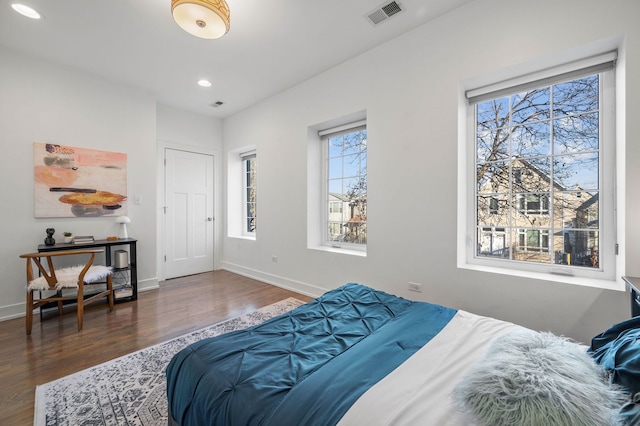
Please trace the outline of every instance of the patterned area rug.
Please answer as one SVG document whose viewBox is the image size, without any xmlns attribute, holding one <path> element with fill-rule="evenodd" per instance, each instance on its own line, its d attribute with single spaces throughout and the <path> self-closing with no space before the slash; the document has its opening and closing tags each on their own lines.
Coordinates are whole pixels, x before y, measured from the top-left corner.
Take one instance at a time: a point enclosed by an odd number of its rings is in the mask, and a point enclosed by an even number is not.
<svg viewBox="0 0 640 426">
<path fill-rule="evenodd" d="M 195 341 L 255 325 L 300 306 L 303 302 L 294 298 L 289 298 L 249 313 L 190 333 L 160 344 L 141 350 L 37 387 L 34 414 L 34 426 L 70 425 L 112 426 L 119 425 L 166 425 L 168 421 L 165 369 L 174 354 Z"/>
</svg>

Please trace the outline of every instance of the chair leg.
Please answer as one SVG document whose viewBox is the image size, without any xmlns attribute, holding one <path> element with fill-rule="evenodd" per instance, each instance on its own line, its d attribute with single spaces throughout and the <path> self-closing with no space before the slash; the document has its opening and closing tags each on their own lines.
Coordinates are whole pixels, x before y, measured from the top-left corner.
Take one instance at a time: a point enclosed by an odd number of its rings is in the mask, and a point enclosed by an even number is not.
<svg viewBox="0 0 640 426">
<path fill-rule="evenodd" d="M 27 297 L 25 310 L 26 326 L 26 335 L 30 335 L 32 330 L 33 316 L 33 291 L 27 291 Z"/>
<path fill-rule="evenodd" d="M 78 331 L 81 331 L 83 327 L 83 321 L 84 305 L 83 286 L 79 285 L 77 297 L 77 315 Z"/>
<path fill-rule="evenodd" d="M 114 296 L 112 282 L 112 276 L 108 275 L 106 279 L 108 294 L 109 313 L 110 312 L 112 312 L 114 308 Z"/>
</svg>

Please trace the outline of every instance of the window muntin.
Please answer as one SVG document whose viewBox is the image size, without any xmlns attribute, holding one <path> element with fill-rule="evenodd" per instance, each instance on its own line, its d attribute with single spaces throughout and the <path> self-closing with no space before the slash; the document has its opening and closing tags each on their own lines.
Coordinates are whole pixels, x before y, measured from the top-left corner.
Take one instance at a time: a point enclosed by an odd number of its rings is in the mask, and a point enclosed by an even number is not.
<svg viewBox="0 0 640 426">
<path fill-rule="evenodd" d="M 474 256 L 479 259 L 496 259 L 600 269 L 602 265 L 599 258 L 601 229 L 599 199 L 602 188 L 601 177 L 602 89 L 601 84 L 602 74 L 592 74 L 482 101 L 475 105 L 475 155 L 476 251 Z M 494 226 L 499 226 L 504 232 L 499 234 Z"/>
<path fill-rule="evenodd" d="M 326 177 L 325 182 L 325 244 L 335 247 L 365 249 L 367 241 L 367 132 L 365 126 L 360 126 L 324 135 L 322 139 L 324 148 Z"/>
<path fill-rule="evenodd" d="M 255 154 L 242 156 L 243 164 L 243 189 L 244 219 L 243 217 L 244 227 L 243 231 L 245 235 L 255 235 L 257 222 L 257 181 L 256 158 Z"/>
</svg>

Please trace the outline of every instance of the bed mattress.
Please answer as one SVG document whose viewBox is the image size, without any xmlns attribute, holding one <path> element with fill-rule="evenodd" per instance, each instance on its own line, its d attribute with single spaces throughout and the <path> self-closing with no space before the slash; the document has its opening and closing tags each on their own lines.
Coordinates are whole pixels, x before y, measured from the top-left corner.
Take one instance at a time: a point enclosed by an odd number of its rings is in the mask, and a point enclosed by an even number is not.
<svg viewBox="0 0 640 426">
<path fill-rule="evenodd" d="M 183 425 L 272 425 L 295 424 L 315 425 L 352 424 L 463 424 L 452 408 L 450 392 L 457 381 L 483 352 L 489 341 L 500 334 L 518 327 L 512 324 L 429 303 L 411 301 L 357 284 L 347 284 L 297 309 L 259 325 L 195 343 L 177 354 L 167 367 L 167 390 L 170 414 L 175 423 Z"/>
</svg>

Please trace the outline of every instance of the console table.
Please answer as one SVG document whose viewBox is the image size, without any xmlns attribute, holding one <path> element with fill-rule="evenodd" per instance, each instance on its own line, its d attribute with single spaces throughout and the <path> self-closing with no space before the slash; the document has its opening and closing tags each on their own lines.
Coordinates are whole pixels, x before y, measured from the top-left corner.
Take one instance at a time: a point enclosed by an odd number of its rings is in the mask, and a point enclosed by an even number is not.
<svg viewBox="0 0 640 426">
<path fill-rule="evenodd" d="M 132 238 L 126 238 L 115 240 L 96 240 L 92 243 L 74 244 L 76 243 L 60 243 L 50 246 L 43 244 L 38 245 L 38 252 L 46 252 L 72 250 L 77 249 L 100 248 L 104 248 L 105 258 L 105 262 L 107 266 L 112 266 L 112 247 L 125 245 L 129 246 L 129 261 L 130 283 L 132 290 L 132 294 L 128 297 L 119 298 L 116 300 L 128 299 L 133 300 L 137 300 L 137 257 L 136 244 L 137 240 Z"/>
</svg>

